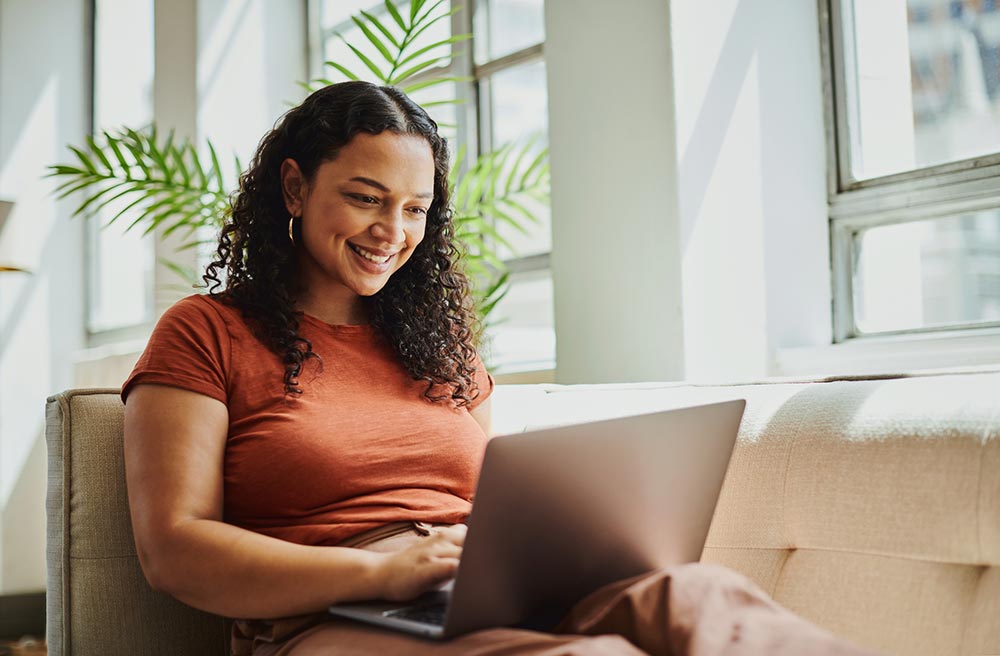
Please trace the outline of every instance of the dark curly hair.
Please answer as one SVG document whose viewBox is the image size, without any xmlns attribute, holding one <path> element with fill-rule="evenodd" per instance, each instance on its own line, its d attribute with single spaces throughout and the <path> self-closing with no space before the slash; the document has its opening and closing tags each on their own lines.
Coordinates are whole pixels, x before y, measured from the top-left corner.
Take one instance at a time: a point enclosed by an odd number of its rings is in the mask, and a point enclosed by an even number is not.
<svg viewBox="0 0 1000 656">
<path fill-rule="evenodd" d="M 476 347 L 481 330 L 472 306 L 468 279 L 459 267 L 460 251 L 455 242 L 448 183 L 449 155 L 446 141 L 438 133 L 438 125 L 399 89 L 358 81 L 329 85 L 309 95 L 302 104 L 286 113 L 262 140 L 234 195 L 220 235 L 215 260 L 209 264 L 203 278 L 211 294 L 239 308 L 264 344 L 283 359 L 285 394 L 302 394 L 298 380 L 306 360 L 318 357 L 309 341 L 299 334 L 301 313 L 294 308 L 298 290 L 296 251 L 288 236 L 289 216 L 282 195 L 280 168 L 284 159 L 293 158 L 309 183 L 322 163 L 335 159 L 341 149 L 358 133 L 378 134 L 386 130 L 399 134 L 419 135 L 430 143 L 434 161 L 434 197 L 426 216 L 425 236 L 411 256 L 378 293 L 365 299 L 372 324 L 392 345 L 406 370 L 416 379 L 428 382 L 424 396 L 433 401 L 449 401 L 463 407 L 479 395 L 475 381 Z"/>
</svg>

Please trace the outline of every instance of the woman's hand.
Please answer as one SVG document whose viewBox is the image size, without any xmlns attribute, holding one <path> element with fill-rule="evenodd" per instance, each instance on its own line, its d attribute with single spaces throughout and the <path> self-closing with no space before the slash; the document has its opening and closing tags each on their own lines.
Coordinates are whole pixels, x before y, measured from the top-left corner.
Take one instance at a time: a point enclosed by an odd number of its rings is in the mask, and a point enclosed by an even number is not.
<svg viewBox="0 0 1000 656">
<path fill-rule="evenodd" d="M 460 524 L 442 529 L 431 536 L 420 540 L 404 550 L 387 554 L 380 565 L 377 575 L 382 587 L 382 599 L 398 602 L 411 600 L 428 590 L 454 577 L 456 573 L 467 529 L 465 525 Z"/>
</svg>

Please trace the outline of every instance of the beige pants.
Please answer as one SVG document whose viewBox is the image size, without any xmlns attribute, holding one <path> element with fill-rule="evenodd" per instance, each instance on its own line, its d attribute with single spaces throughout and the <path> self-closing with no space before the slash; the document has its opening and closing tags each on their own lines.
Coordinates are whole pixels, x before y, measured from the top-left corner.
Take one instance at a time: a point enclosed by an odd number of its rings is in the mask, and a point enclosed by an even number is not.
<svg viewBox="0 0 1000 656">
<path fill-rule="evenodd" d="M 531 654 L 538 655 L 607 655 L 736 656 L 765 655 L 870 656 L 877 653 L 843 641 L 779 606 L 752 582 L 736 572 L 717 566 L 694 563 L 656 571 L 606 586 L 577 603 L 553 634 L 510 628 L 482 630 L 447 641 L 431 641 L 338 618 L 323 613 L 271 621 L 238 620 L 233 627 L 233 656 L 275 656 L 428 654 L 434 656 Z M 402 549 L 440 528 L 417 522 L 391 524 L 355 537 L 341 545 L 386 552 Z"/>
</svg>

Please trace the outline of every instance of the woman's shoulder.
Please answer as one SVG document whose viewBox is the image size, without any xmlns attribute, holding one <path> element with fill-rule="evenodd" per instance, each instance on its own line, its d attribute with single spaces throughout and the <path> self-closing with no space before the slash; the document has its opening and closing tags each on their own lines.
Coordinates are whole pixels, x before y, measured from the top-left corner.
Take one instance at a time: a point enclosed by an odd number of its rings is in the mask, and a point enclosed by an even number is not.
<svg viewBox="0 0 1000 656">
<path fill-rule="evenodd" d="M 193 322 L 206 326 L 224 327 L 228 329 L 243 322 L 241 313 L 224 295 L 208 294 L 192 294 L 177 301 L 164 312 L 161 322 L 179 322 L 188 323 Z"/>
</svg>

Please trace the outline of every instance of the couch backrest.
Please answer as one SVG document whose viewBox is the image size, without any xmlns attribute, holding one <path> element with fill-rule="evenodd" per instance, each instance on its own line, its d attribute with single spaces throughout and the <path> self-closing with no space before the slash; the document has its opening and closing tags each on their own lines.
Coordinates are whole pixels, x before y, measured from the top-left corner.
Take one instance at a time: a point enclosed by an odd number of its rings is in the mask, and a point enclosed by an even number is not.
<svg viewBox="0 0 1000 656">
<path fill-rule="evenodd" d="M 123 459 L 123 405 L 116 390 L 78 390 L 50 397 L 46 410 L 46 437 L 48 448 L 47 535 L 47 630 L 48 654 L 55 656 L 108 656 L 118 654 L 216 656 L 228 653 L 228 623 L 222 618 L 197 611 L 149 588 L 138 562 L 128 512 Z"/>
<path fill-rule="evenodd" d="M 498 388 L 493 407 L 500 430 L 507 432 L 735 398 L 746 398 L 747 408 L 702 559 L 729 566 L 751 577 L 783 605 L 840 635 L 892 653 L 926 656 L 1000 654 L 1000 373 L 980 373 L 863 380 L 717 386 L 669 385 L 545 386 Z"/>
</svg>

